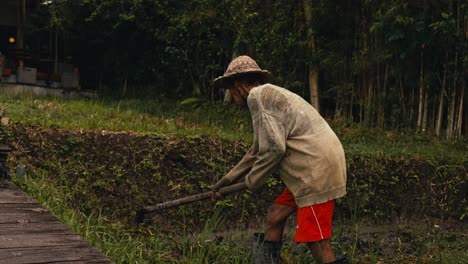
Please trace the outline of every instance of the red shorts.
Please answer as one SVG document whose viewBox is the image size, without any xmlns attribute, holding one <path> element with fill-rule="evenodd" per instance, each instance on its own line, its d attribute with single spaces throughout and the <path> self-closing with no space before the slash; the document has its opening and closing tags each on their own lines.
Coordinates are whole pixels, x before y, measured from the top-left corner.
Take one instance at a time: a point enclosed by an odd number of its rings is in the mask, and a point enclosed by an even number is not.
<svg viewBox="0 0 468 264">
<path fill-rule="evenodd" d="M 297 222 L 295 237 L 293 242 L 314 242 L 330 238 L 332 229 L 332 220 L 335 202 L 334 200 L 333 200 L 320 204 L 298 208 L 295 202 L 293 194 L 292 194 L 287 187 L 274 201 L 275 204 L 288 205 L 297 208 L 297 214 L 296 218 Z"/>
</svg>

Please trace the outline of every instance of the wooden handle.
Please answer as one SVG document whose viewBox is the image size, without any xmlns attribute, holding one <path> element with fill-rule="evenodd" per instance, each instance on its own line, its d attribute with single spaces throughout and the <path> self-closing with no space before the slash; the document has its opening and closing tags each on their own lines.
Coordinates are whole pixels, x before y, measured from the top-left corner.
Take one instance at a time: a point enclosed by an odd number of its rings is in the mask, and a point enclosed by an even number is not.
<svg viewBox="0 0 468 264">
<path fill-rule="evenodd" d="M 206 191 L 208 192 L 201 193 L 170 201 L 151 206 L 144 207 L 141 211 L 143 213 L 148 213 L 158 211 L 164 209 L 175 207 L 182 205 L 211 198 L 213 191 Z M 245 182 L 243 182 L 220 188 L 219 191 L 222 195 L 230 194 L 231 193 L 236 192 L 247 189 Z"/>
</svg>

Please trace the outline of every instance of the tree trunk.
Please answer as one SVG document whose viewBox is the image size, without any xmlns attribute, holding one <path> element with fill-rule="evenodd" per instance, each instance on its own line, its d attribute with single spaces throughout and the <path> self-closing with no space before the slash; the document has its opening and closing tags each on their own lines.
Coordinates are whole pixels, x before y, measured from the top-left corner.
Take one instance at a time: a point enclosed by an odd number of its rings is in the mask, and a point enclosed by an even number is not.
<svg viewBox="0 0 468 264">
<path fill-rule="evenodd" d="M 374 87 L 373 86 L 373 81 L 371 77 L 370 79 L 368 79 L 366 83 L 367 85 L 367 99 L 365 105 L 365 114 L 364 121 L 366 124 L 367 125 L 372 125 L 372 103 L 374 95 L 373 94 Z"/>
<path fill-rule="evenodd" d="M 454 119 L 455 113 L 455 109 L 456 93 L 456 89 L 455 84 L 453 88 L 452 86 L 452 91 L 449 100 L 449 106 L 447 118 L 447 131 L 446 135 L 448 139 L 454 138 L 453 137 Z"/>
<path fill-rule="evenodd" d="M 420 75 L 419 84 L 419 102 L 418 113 L 417 128 L 417 132 L 419 132 L 422 130 L 422 126 L 424 110 L 425 93 L 424 76 L 423 56 L 423 54 L 421 51 Z"/>
<path fill-rule="evenodd" d="M 464 97 L 466 85 L 466 78 L 461 77 L 461 92 L 458 111 L 457 127 L 456 136 L 461 139 L 463 131 L 463 125 L 465 130 L 465 135 L 468 134 L 468 121 L 465 104 Z M 464 35 L 465 43 L 468 38 L 468 26 L 466 16 L 462 15 L 461 8 L 461 1 L 457 1 L 457 28 L 460 33 Z M 466 72 L 466 68 L 462 67 L 464 72 Z M 466 122 L 463 124 L 463 120 Z"/>
<path fill-rule="evenodd" d="M 454 135 L 455 115 L 455 109 L 457 89 L 457 81 L 456 77 L 453 81 L 451 89 L 452 90 L 448 101 L 449 106 L 447 118 L 447 133 L 446 135 L 448 139 L 452 139 Z M 457 69 L 458 65 L 458 54 L 456 53 L 455 55 L 454 68 Z"/>
<path fill-rule="evenodd" d="M 55 28 L 55 32 L 54 51 L 54 73 L 57 73 L 58 71 L 58 28 L 57 24 Z"/>
<path fill-rule="evenodd" d="M 423 119 L 422 122 L 422 131 L 423 133 L 426 132 L 427 127 L 428 113 L 429 108 L 428 105 L 428 96 L 429 98 L 427 91 L 425 92 L 424 101 Z"/>
<path fill-rule="evenodd" d="M 308 78 L 309 84 L 310 98 L 312 106 L 318 111 L 320 112 L 319 96 L 318 87 L 318 74 L 319 76 L 318 70 L 318 66 L 314 65 L 310 65 L 309 68 Z"/>
<path fill-rule="evenodd" d="M 463 113 L 464 109 L 463 105 L 464 103 L 464 88 L 462 85 L 462 90 L 461 92 L 459 104 L 458 111 L 458 116 L 456 125 L 457 131 L 456 136 L 457 138 L 461 138 L 462 136 L 463 118 Z"/>
<path fill-rule="evenodd" d="M 388 63 L 385 63 L 385 70 L 384 74 L 383 83 L 382 84 L 379 80 L 379 88 L 381 85 L 381 93 L 379 96 L 379 112 L 377 113 L 378 117 L 378 124 L 380 128 L 385 128 L 385 105 L 387 94 L 387 85 L 388 71 L 388 67 L 389 69 Z"/>
<path fill-rule="evenodd" d="M 442 125 L 443 117 L 444 101 L 445 91 L 446 81 L 446 77 L 447 73 L 445 69 L 444 71 L 444 75 L 443 76 L 441 92 L 440 94 L 438 106 L 437 118 L 435 130 L 435 135 L 440 138 L 440 134 Z"/>
<path fill-rule="evenodd" d="M 463 129 L 464 131 L 464 136 L 467 137 L 468 137 L 468 115 L 467 111 L 468 107 L 466 106 L 467 102 L 463 100 L 463 105 L 462 103 L 463 109 L 463 120 L 465 120 L 461 122 L 465 123 L 459 127 L 461 133 L 463 133 Z M 466 88 L 466 82 L 463 78 L 462 83 L 462 91 L 463 91 L 462 95 L 463 95 L 465 90 Z M 464 127 L 462 130 L 462 126 Z"/>
<path fill-rule="evenodd" d="M 405 100 L 405 95 L 404 90 L 402 76 L 400 72 L 399 77 L 400 99 L 400 103 L 402 107 L 402 111 L 403 111 L 402 115 L 400 116 L 400 120 L 407 120 L 408 116 L 407 116 Z M 406 126 L 406 123 L 405 124 Z"/>
<path fill-rule="evenodd" d="M 343 95 L 344 91 L 346 88 L 346 72 L 342 77 L 341 86 L 338 86 L 336 92 L 336 96 L 335 101 L 336 99 L 335 106 L 335 110 L 334 117 L 335 119 L 339 119 L 343 117 L 343 116 L 347 114 L 342 112 L 344 112 L 343 108 L 345 107 L 345 103 L 343 101 Z"/>
<path fill-rule="evenodd" d="M 317 111 L 320 111 L 318 85 L 319 69 L 318 65 L 314 62 L 309 62 L 308 69 L 308 77 L 310 97 L 311 104 L 315 107 Z M 306 21 L 307 35 L 307 41 L 310 54 L 314 53 L 316 49 L 315 45 L 315 41 L 312 22 L 313 16 L 313 5 L 312 0 L 303 0 L 304 8 L 304 13 Z"/>
<path fill-rule="evenodd" d="M 125 97 L 127 93 L 128 82 L 128 78 L 126 76 L 123 83 L 122 92 L 122 97 Z"/>
<path fill-rule="evenodd" d="M 351 93 L 348 112 L 348 119 L 352 121 L 354 121 L 354 110 L 353 110 L 355 94 L 355 85 L 352 85 L 351 88 L 350 95 Z"/>
<path fill-rule="evenodd" d="M 358 92 L 360 93 L 359 98 L 360 114 L 360 118 L 359 122 L 362 123 L 364 122 L 365 114 L 365 100 L 366 96 L 365 94 L 366 84 L 366 80 L 365 73 L 363 73 L 364 77 L 363 75 L 362 80 L 360 85 L 358 88 Z"/>
<path fill-rule="evenodd" d="M 411 89 L 409 105 L 409 114 L 408 125 L 412 123 L 414 120 L 415 114 L 416 96 L 416 87 L 415 83 L 413 83 Z"/>
<path fill-rule="evenodd" d="M 341 96 L 341 92 L 344 88 L 344 80 L 343 80 L 340 88 L 339 85 L 337 88 L 335 101 L 335 108 L 334 119 L 340 119 L 340 118 L 342 115 L 342 105 Z"/>
</svg>

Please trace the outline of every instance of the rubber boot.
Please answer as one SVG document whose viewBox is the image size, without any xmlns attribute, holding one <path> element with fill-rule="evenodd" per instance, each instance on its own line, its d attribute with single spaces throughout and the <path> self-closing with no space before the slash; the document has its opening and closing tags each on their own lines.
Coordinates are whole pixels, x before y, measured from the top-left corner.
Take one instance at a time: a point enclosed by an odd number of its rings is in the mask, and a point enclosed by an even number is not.
<svg viewBox="0 0 468 264">
<path fill-rule="evenodd" d="M 326 263 L 324 264 L 347 264 L 349 263 L 347 257 L 348 256 L 340 256 L 338 257 L 337 257 L 335 261 Z"/>
<path fill-rule="evenodd" d="M 264 233 L 255 233 L 252 243 L 252 264 L 280 264 L 280 254 L 282 243 L 281 241 L 264 241 Z"/>
</svg>

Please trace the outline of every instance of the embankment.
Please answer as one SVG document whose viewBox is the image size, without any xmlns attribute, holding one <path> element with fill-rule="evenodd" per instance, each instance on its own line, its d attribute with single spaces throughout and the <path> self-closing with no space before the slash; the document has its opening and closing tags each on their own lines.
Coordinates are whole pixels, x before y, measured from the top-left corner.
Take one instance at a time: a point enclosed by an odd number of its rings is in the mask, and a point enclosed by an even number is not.
<svg viewBox="0 0 468 264">
<path fill-rule="evenodd" d="M 248 148 L 248 144 L 244 142 L 223 140 L 219 138 L 197 137 L 178 137 L 155 135 L 143 135 L 125 132 L 117 132 L 47 129 L 15 125 L 4 129 L 4 136 L 13 150 L 9 159 L 9 166 L 14 169 L 17 164 L 26 164 L 28 177 L 46 176 L 54 186 L 59 186 L 66 193 L 71 206 L 85 213 L 100 214 L 110 221 L 133 224 L 136 210 L 145 205 L 158 203 L 207 190 L 239 160 Z M 466 163 L 443 160 L 425 160 L 408 157 L 387 157 L 383 154 L 375 155 L 371 153 L 364 154 L 346 150 L 348 166 L 348 195 L 338 201 L 337 214 L 344 217 L 364 217 L 381 222 L 403 217 L 408 218 L 426 216 L 459 219 L 466 214 L 468 184 L 466 180 Z M 229 196 L 226 200 L 219 202 L 232 225 L 246 226 L 253 225 L 262 220 L 267 206 L 284 186 L 273 176 L 259 193 L 245 192 Z M 161 212 L 155 219 L 164 227 L 196 229 L 204 224 L 214 204 L 210 200 Z"/>
</svg>

